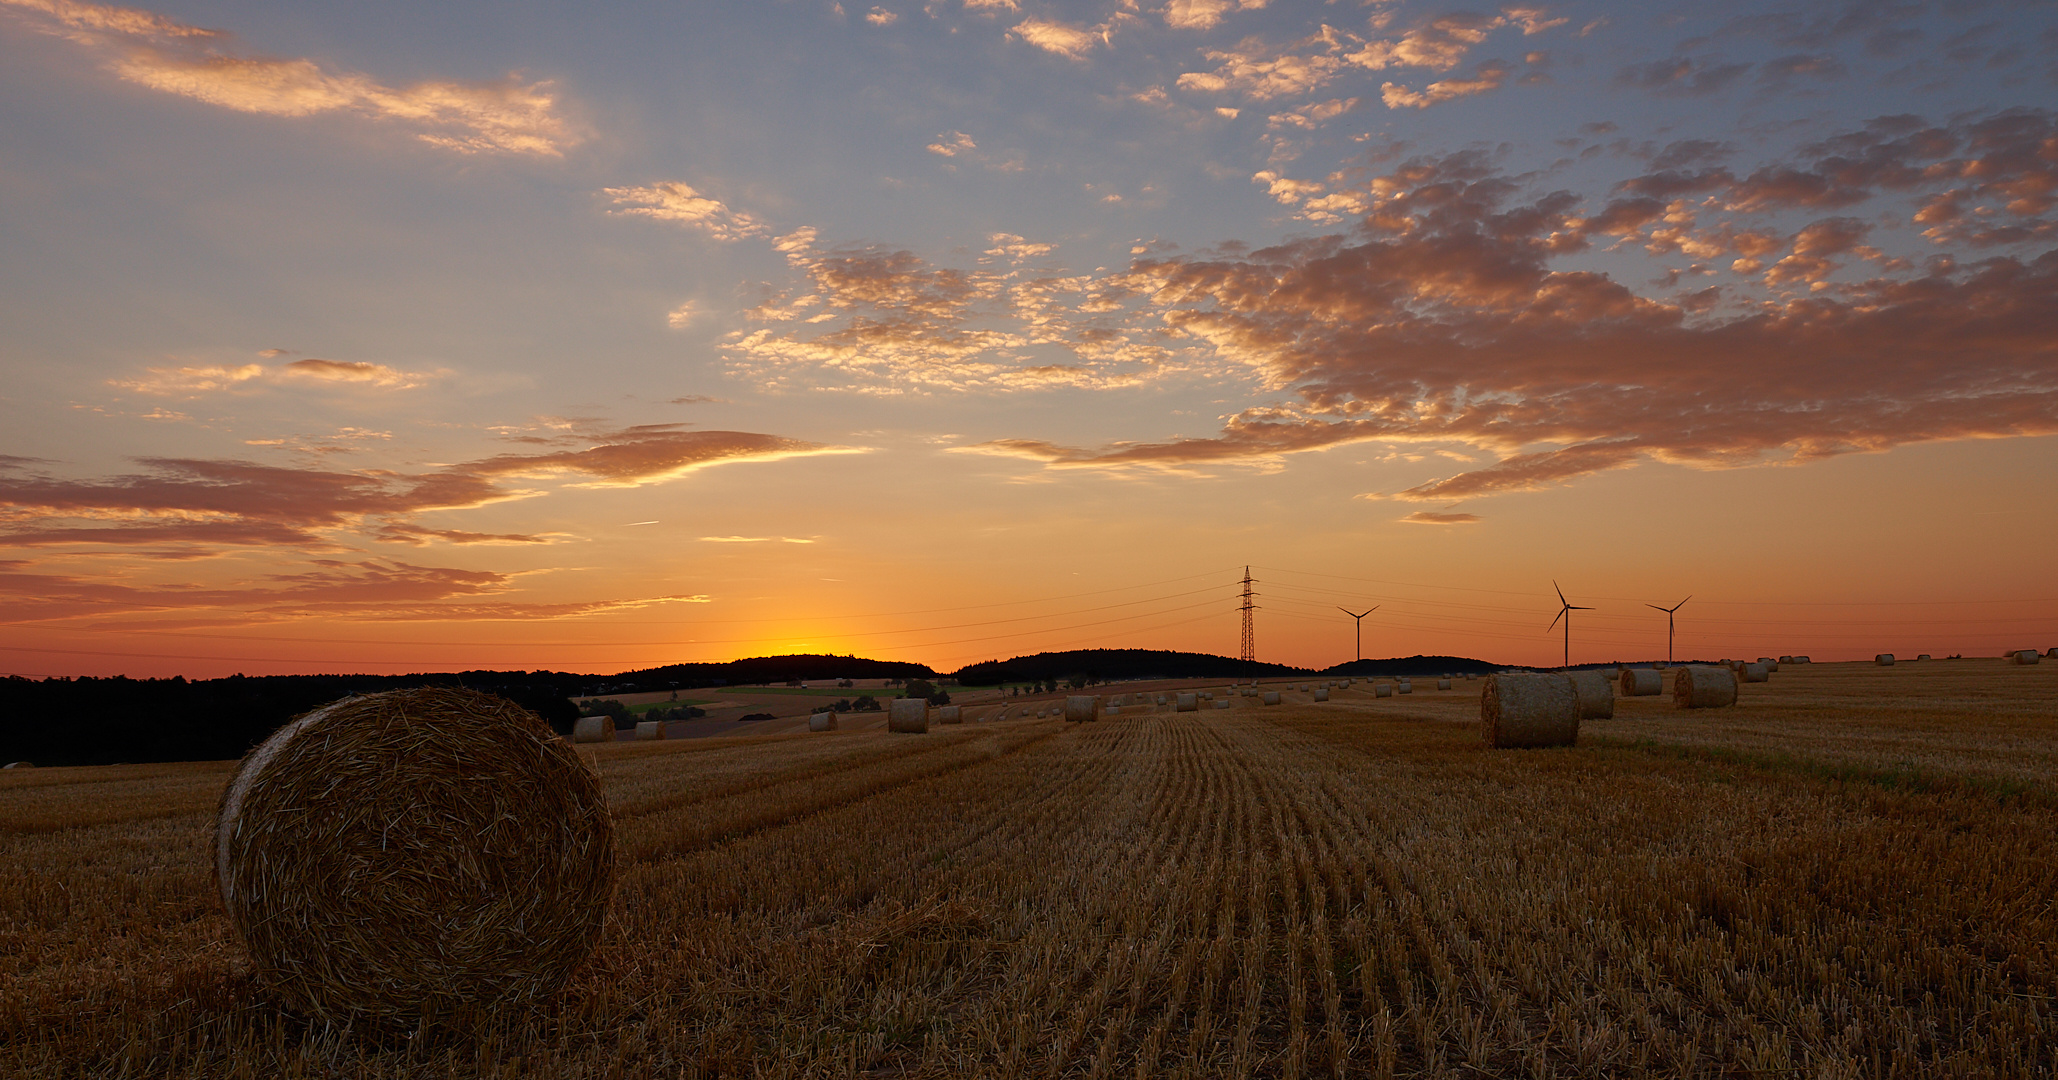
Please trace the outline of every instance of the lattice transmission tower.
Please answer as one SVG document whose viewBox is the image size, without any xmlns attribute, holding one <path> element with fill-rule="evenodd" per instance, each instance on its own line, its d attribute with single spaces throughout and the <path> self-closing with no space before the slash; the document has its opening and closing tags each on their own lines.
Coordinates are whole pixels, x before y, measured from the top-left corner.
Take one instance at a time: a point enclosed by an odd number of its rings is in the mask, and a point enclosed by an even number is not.
<svg viewBox="0 0 2058 1080">
<path fill-rule="evenodd" d="M 1242 588 L 1240 609 L 1242 618 L 1241 653 L 1241 660 L 1245 662 L 1253 662 L 1255 658 L 1253 613 L 1256 609 L 1253 599 L 1255 595 L 1252 589 L 1254 582 L 1247 564 L 1245 574 L 1241 582 Z"/>
</svg>

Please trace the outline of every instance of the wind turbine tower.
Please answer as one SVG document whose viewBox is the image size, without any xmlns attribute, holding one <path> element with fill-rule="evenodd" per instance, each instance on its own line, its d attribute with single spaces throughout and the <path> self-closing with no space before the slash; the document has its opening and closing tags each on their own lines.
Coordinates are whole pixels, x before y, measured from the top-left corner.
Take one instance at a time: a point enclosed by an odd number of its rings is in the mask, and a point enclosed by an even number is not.
<svg viewBox="0 0 2058 1080">
<path fill-rule="evenodd" d="M 1377 610 L 1380 605 L 1377 605 L 1363 613 L 1355 613 L 1339 606 L 1339 609 L 1356 620 L 1357 634 L 1357 640 L 1355 660 L 1362 660 L 1362 618 Z"/>
<path fill-rule="evenodd" d="M 1668 663 L 1673 662 L 1673 646 L 1676 611 L 1691 599 L 1691 595 L 1669 608 L 1647 603 L 1647 607 L 1666 612 L 1668 616 Z"/>
<path fill-rule="evenodd" d="M 1561 602 L 1561 607 L 1548 630 L 1557 626 L 1561 619 L 1565 624 L 1564 639 L 1564 667 L 1569 669 L 1569 635 L 1570 623 L 1569 612 L 1573 610 L 1595 610 L 1589 606 L 1570 605 L 1563 595 L 1562 590 L 1554 580 L 1553 584 Z"/>
</svg>

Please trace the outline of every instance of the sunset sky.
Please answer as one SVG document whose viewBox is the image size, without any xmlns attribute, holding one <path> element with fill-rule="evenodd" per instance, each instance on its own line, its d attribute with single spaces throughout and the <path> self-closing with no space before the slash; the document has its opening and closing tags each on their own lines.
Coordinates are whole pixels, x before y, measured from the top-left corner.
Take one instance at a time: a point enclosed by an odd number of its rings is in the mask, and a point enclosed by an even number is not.
<svg viewBox="0 0 2058 1080">
<path fill-rule="evenodd" d="M 593 672 L 804 650 L 958 665 L 1061 647 L 1238 651 L 1237 580 L 1254 568 L 1258 659 L 1319 667 L 1353 658 L 1351 610 L 1364 610 L 1365 656 L 1451 653 L 1510 663 L 1557 663 L 1554 580 L 1574 604 L 1573 661 L 1664 658 L 1666 607 L 1679 601 L 1680 656 L 1981 654 L 2058 645 L 2058 12 L 2051 2 L 1467 5 L 1339 0 L 976 0 L 626 4 L 176 2 L 136 9 L 62 0 L 0 1 L 0 673 L 142 675 L 539 668 Z"/>
</svg>

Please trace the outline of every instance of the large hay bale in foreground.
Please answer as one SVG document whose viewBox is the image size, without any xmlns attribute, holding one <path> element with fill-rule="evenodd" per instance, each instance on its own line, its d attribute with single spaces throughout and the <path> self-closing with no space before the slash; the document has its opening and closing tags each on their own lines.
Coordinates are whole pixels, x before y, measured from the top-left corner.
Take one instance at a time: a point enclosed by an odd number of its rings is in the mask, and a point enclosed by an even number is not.
<svg viewBox="0 0 2058 1080">
<path fill-rule="evenodd" d="M 582 717 L 576 722 L 573 735 L 574 741 L 579 743 L 610 742 L 615 740 L 616 735 L 614 721 L 609 715 Z"/>
<path fill-rule="evenodd" d="M 1739 673 L 1743 683 L 1754 683 L 1769 682 L 1770 667 L 1763 664 L 1754 663 L 1744 665 Z"/>
<path fill-rule="evenodd" d="M 1098 720 L 1099 698 L 1091 695 L 1072 695 L 1065 698 L 1064 711 L 1065 719 L 1069 722 L 1092 722 Z"/>
<path fill-rule="evenodd" d="M 634 738 L 639 741 L 664 740 L 666 736 L 666 728 L 664 722 L 658 721 L 642 721 L 637 723 L 634 733 Z"/>
<path fill-rule="evenodd" d="M 1579 715 L 1581 719 L 1611 719 L 1614 711 L 1615 698 L 1613 684 L 1604 671 L 1583 670 L 1569 673 L 1578 697 Z"/>
<path fill-rule="evenodd" d="M 1628 669 L 1623 672 L 1620 684 L 1622 696 L 1655 696 L 1663 692 L 1663 675 L 1655 669 Z"/>
<path fill-rule="evenodd" d="M 215 836 L 215 876 L 230 920 L 247 945 L 258 976 L 295 1010 L 338 1023 L 364 1018 L 412 1024 L 443 1017 L 478 1017 L 539 1002 L 554 993 L 597 944 L 614 884 L 614 827 L 597 775 L 533 713 L 496 696 L 454 688 L 419 688 L 348 697 L 294 719 L 245 757 L 222 796 Z"/>
<path fill-rule="evenodd" d="M 1175 711 L 1180 712 L 1190 712 L 1198 710 L 1199 696 L 1193 693 L 1179 693 L 1176 698 Z"/>
<path fill-rule="evenodd" d="M 1737 685 L 1736 674 L 1726 668 L 1706 665 L 1686 665 L 1677 668 L 1674 679 L 1674 704 L 1676 708 L 1714 708 L 1734 705 L 1737 699 Z"/>
<path fill-rule="evenodd" d="M 1571 678 L 1563 674 L 1500 673 L 1488 676 L 1481 700 L 1482 738 L 1490 748 L 1516 748 L 1568 746 L 1576 743 L 1580 718 L 1579 694 Z"/>
<path fill-rule="evenodd" d="M 814 732 L 837 731 L 837 715 L 833 712 L 812 713 L 809 718 L 809 731 Z"/>
<path fill-rule="evenodd" d="M 893 699 L 889 704 L 888 731 L 902 733 L 926 733 L 928 729 L 928 703 L 924 698 L 905 697 Z"/>
<path fill-rule="evenodd" d="M 2035 649 L 2015 651 L 2011 656 L 2011 665 L 2033 665 L 2039 663 L 2040 655 Z"/>
</svg>

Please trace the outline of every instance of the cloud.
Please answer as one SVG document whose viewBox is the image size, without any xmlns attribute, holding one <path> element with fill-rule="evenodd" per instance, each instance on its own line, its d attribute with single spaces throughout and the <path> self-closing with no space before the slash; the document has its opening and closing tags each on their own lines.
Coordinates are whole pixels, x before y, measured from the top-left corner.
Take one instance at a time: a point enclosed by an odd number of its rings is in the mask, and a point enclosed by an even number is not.
<svg viewBox="0 0 2058 1080">
<path fill-rule="evenodd" d="M 1480 516 L 1469 513 L 1448 513 L 1425 511 L 1417 511 L 1398 520 L 1406 523 L 1440 525 L 1451 525 L 1474 524 L 1481 520 Z"/>
<path fill-rule="evenodd" d="M 962 132 L 950 131 L 939 137 L 939 141 L 928 145 L 925 149 L 931 153 L 946 157 L 953 157 L 959 154 L 977 149 L 976 142 L 968 135 Z"/>
<path fill-rule="evenodd" d="M 1430 84 L 1421 92 L 1410 91 L 1404 86 L 1390 82 L 1382 84 L 1382 98 L 1388 108 L 1425 108 L 1462 97 L 1480 94 L 1499 89 L 1513 69 L 1512 65 L 1498 61 L 1488 61 L 1478 65 L 1474 78 L 1441 80 Z"/>
<path fill-rule="evenodd" d="M 1689 58 L 1678 57 L 1623 67 L 1615 77 L 1617 85 L 1668 96 L 1702 96 L 1718 92 L 1732 84 L 1751 68 L 1750 64 L 1725 64 L 1709 65 Z"/>
<path fill-rule="evenodd" d="M 605 188 L 602 192 L 619 208 L 609 210 L 609 214 L 647 217 L 654 220 L 677 223 L 698 229 L 717 240 L 728 242 L 765 234 L 768 227 L 748 213 L 733 210 L 717 199 L 704 195 L 686 183 L 671 181 L 636 187 Z"/>
<path fill-rule="evenodd" d="M 547 81 L 525 83 L 513 75 L 499 82 L 430 81 L 392 88 L 365 74 L 331 70 L 310 59 L 243 56 L 221 51 L 232 37 L 223 31 L 199 29 L 146 11 L 56 0 L 0 0 L 36 29 L 68 39 L 99 55 L 110 71 L 139 86 L 241 112 L 283 117 L 346 113 L 412 128 L 418 139 L 444 149 L 465 153 L 498 152 L 558 156 L 577 139 L 559 110 L 555 84 Z"/>
<path fill-rule="evenodd" d="M 432 381 L 438 374 L 404 372 L 382 364 L 308 358 L 275 367 L 262 364 L 228 365 L 200 365 L 147 368 L 141 377 L 109 381 L 109 386 L 153 396 L 190 398 L 230 391 L 252 391 L 267 387 L 299 385 L 352 386 L 384 390 L 414 389 Z"/>
<path fill-rule="evenodd" d="M 376 468 L 351 472 L 228 460 L 145 458 L 143 472 L 97 480 L 62 479 L 17 468 L 0 473 L 0 546 L 191 544 L 331 548 L 339 535 L 356 533 L 383 540 L 438 539 L 454 542 L 539 542 L 537 537 L 426 530 L 407 521 L 422 512 L 471 508 L 536 493 L 507 485 L 508 480 L 562 478 L 587 487 L 623 487 L 662 483 L 712 465 L 854 451 L 770 435 L 729 431 L 686 431 L 679 425 L 642 425 L 590 433 L 576 446 L 540 453 L 499 455 L 414 475 Z"/>
<path fill-rule="evenodd" d="M 1710 468 L 1813 459 L 1925 441 L 2058 434 L 2058 251 L 2017 258 L 1895 260 L 1867 246 L 1871 220 L 1819 218 L 1793 233 L 1726 220 L 1711 228 L 1697 224 L 1693 208 L 1662 200 L 1621 200 L 1591 212 L 1568 192 L 1531 193 L 1478 152 L 1405 160 L 1351 192 L 1361 215 L 1351 234 L 1301 238 L 1261 250 L 1142 257 L 1108 283 L 1146 297 L 1157 321 L 1210 355 L 1217 371 L 1249 373 L 1259 391 L 1289 400 L 1233 413 L 1214 437 L 1073 447 L 1035 439 L 997 439 L 963 450 L 1035 460 L 1054 468 L 1192 470 L 1211 466 L 1273 463 L 1288 455 L 1361 442 L 1468 444 L 1499 457 L 1492 464 L 1420 483 L 1395 497 L 1436 501 L 1542 488 L 1650 460 Z M 2014 110 L 1956 121 L 1939 137 L 1921 121 L 1895 120 L 1825 142 L 1814 161 L 1709 177 L 1706 188 L 1741 213 L 1895 194 L 1922 203 L 1921 185 L 1974 185 L 2005 196 L 2031 229 L 2058 196 L 2051 114 Z M 1768 290 L 1750 301 L 1645 298 L 1606 274 L 1557 266 L 1604 234 L 1745 252 Z M 1873 261 L 1873 275 L 1831 284 L 1837 256 Z M 1321 196 L 1260 173 L 1285 202 L 1311 203 Z"/>
<path fill-rule="evenodd" d="M 757 537 L 733 536 L 703 536 L 698 539 L 703 542 L 726 543 L 773 543 L 812 544 L 816 542 L 813 538 L 800 538 L 780 536 L 776 537 Z"/>
<path fill-rule="evenodd" d="M 880 27 L 890 26 L 897 22 L 899 18 L 898 14 L 879 6 L 874 6 L 865 17 L 866 22 L 872 25 Z"/>
<path fill-rule="evenodd" d="M 1107 27 L 1090 28 L 1047 19 L 1029 18 L 1013 27 L 1009 34 L 1041 49 L 1075 60 L 1085 60 L 1095 47 L 1107 45 L 1109 31 Z"/>
<path fill-rule="evenodd" d="M 1167 26 L 1176 29 L 1208 30 L 1219 24 L 1228 13 L 1243 10 L 1259 10 L 1267 6 L 1268 0 L 1168 0 L 1164 8 L 1163 16 Z"/>
</svg>

